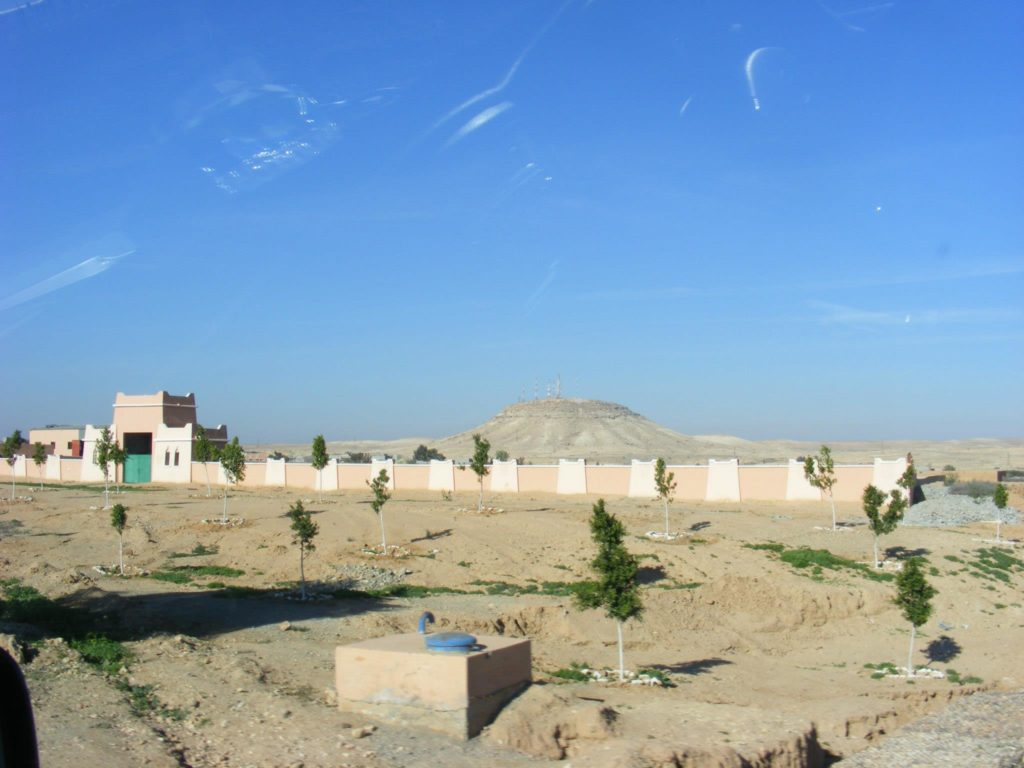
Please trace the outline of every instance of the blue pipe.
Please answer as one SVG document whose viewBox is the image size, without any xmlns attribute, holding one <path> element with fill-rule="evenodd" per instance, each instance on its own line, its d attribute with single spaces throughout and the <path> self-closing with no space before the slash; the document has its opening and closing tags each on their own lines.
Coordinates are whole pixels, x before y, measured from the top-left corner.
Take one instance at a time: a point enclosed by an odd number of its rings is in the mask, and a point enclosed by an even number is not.
<svg viewBox="0 0 1024 768">
<path fill-rule="evenodd" d="M 431 612 L 425 611 L 421 616 L 418 623 L 418 633 L 422 634 L 426 634 L 426 627 L 427 623 L 434 624 L 435 622 L 435 617 Z"/>
</svg>

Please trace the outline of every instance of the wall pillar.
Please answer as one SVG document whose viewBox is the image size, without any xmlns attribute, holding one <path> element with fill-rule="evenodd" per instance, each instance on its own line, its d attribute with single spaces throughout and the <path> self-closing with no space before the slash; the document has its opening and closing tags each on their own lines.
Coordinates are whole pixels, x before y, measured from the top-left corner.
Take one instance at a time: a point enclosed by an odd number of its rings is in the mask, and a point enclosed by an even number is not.
<svg viewBox="0 0 1024 768">
<path fill-rule="evenodd" d="M 437 491 L 454 491 L 455 486 L 454 473 L 454 460 L 441 460 L 431 459 L 429 465 L 428 486 L 428 490 Z"/>
<path fill-rule="evenodd" d="M 556 494 L 587 494 L 585 459 L 571 460 L 559 459 Z"/>
<path fill-rule="evenodd" d="M 633 459 L 630 468 L 629 488 L 628 497 L 651 498 L 657 498 L 657 492 L 654 478 L 655 474 L 655 460 L 643 461 Z"/>
<path fill-rule="evenodd" d="M 491 474 L 490 489 L 491 492 L 501 492 L 518 493 L 519 489 L 518 478 L 518 462 L 514 459 L 506 461 L 493 460 L 490 470 Z"/>
<path fill-rule="evenodd" d="M 382 469 L 386 470 L 388 474 L 388 489 L 395 490 L 395 481 L 394 460 L 390 459 L 380 460 L 376 459 L 372 459 L 371 464 L 371 481 L 377 478 Z"/>
<path fill-rule="evenodd" d="M 904 456 L 895 460 L 884 460 L 880 458 L 875 458 L 873 463 L 872 484 L 881 491 L 886 494 L 893 490 L 900 490 L 905 498 L 908 494 L 898 486 L 897 482 L 907 468 L 907 461 Z"/>
<path fill-rule="evenodd" d="M 719 461 L 709 458 L 706 492 L 705 500 L 728 501 L 740 501 L 739 476 L 739 468 L 738 459 Z"/>
<path fill-rule="evenodd" d="M 265 474 L 264 485 L 269 486 L 286 487 L 286 459 L 283 458 L 279 459 L 267 458 Z"/>
<path fill-rule="evenodd" d="M 822 501 L 822 492 L 810 484 L 806 478 L 804 471 L 804 463 L 795 459 L 789 459 L 787 467 L 786 501 Z"/>
</svg>

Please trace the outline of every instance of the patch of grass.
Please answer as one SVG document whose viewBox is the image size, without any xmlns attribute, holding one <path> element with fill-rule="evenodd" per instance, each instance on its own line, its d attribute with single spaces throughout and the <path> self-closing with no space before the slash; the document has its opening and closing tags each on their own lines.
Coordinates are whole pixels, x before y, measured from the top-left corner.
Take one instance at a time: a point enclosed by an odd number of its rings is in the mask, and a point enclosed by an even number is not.
<svg viewBox="0 0 1024 768">
<path fill-rule="evenodd" d="M 954 555 L 945 555 L 943 558 L 949 561 L 957 563 L 963 563 L 964 561 L 960 558 Z"/>
<path fill-rule="evenodd" d="M 265 597 L 269 592 L 269 590 L 259 588 L 228 584 L 221 590 L 216 592 L 211 596 L 221 598 L 236 598 L 243 599 Z"/>
<path fill-rule="evenodd" d="M 772 542 L 767 542 L 763 543 L 745 543 L 741 546 L 748 549 L 760 551 L 770 551 L 780 555 L 786 548 L 784 544 Z"/>
<path fill-rule="evenodd" d="M 134 714 L 139 717 L 148 716 L 157 716 L 176 721 L 184 720 L 186 716 L 185 711 L 179 708 L 171 708 L 162 703 L 154 693 L 154 685 L 134 685 L 120 679 L 117 683 L 118 689 L 127 694 L 129 706 Z"/>
<path fill-rule="evenodd" d="M 590 665 L 586 663 L 572 662 L 568 668 L 561 668 L 550 673 L 550 676 L 570 682 L 590 682 L 592 679 L 590 675 L 582 671 L 584 669 L 589 669 Z"/>
<path fill-rule="evenodd" d="M 456 564 L 460 567 L 467 568 L 471 567 L 471 563 L 467 561 L 460 561 Z"/>
<path fill-rule="evenodd" d="M 673 580 L 673 581 L 666 583 L 659 583 L 651 586 L 654 588 L 670 590 L 680 590 L 695 589 L 702 586 L 702 582 L 681 582 Z"/>
<path fill-rule="evenodd" d="M 847 559 L 833 554 L 827 550 L 802 547 L 795 549 L 784 549 L 780 552 L 773 548 L 771 552 L 778 552 L 780 560 L 799 570 L 810 569 L 808 575 L 813 579 L 820 581 L 824 580 L 824 573 L 826 569 L 832 571 L 853 571 L 859 575 L 874 581 L 889 582 L 895 578 L 893 574 L 879 571 L 866 564 Z"/>
<path fill-rule="evenodd" d="M 174 559 L 192 557 L 198 556 L 215 555 L 219 553 L 219 548 L 216 544 L 208 548 L 202 544 L 198 544 L 188 553 L 184 553 L 176 552 L 169 555 L 170 558 Z"/>
<path fill-rule="evenodd" d="M 955 482 L 949 486 L 949 493 L 952 495 L 965 495 L 979 501 L 985 498 L 992 498 L 997 484 L 993 482 L 983 481 L 971 481 L 963 483 Z"/>
<path fill-rule="evenodd" d="M 876 664 L 866 663 L 863 668 L 872 670 L 871 679 L 882 679 L 892 674 L 897 674 L 897 669 L 894 663 L 888 662 L 883 662 Z"/>
<path fill-rule="evenodd" d="M 570 596 L 575 594 L 581 589 L 586 589 L 589 582 L 575 582 L 545 581 L 538 583 L 523 585 L 514 584 L 502 581 L 474 580 L 472 585 L 483 587 L 483 593 L 490 595 L 508 595 L 513 596 L 531 594 L 536 594 L 552 596 Z"/>
<path fill-rule="evenodd" d="M 169 571 L 155 571 L 149 574 L 149 578 L 156 580 L 177 584 L 187 584 L 192 582 L 192 578 L 189 574 L 174 570 Z"/>
<path fill-rule="evenodd" d="M 572 569 L 568 566 L 563 564 L 556 564 L 551 567 L 553 567 L 557 569 L 566 571 L 570 571 Z"/>
<path fill-rule="evenodd" d="M 83 638 L 69 640 L 69 646 L 80 653 L 84 661 L 111 675 L 116 674 L 122 666 L 127 666 L 132 659 L 132 655 L 124 645 L 101 634 L 90 633 Z"/>
<path fill-rule="evenodd" d="M 224 582 L 216 581 L 206 582 L 203 586 L 209 589 L 222 589 L 227 586 Z"/>
<path fill-rule="evenodd" d="M 946 668 L 945 673 L 946 679 L 951 683 L 961 685 L 980 684 L 984 681 L 979 677 L 971 675 L 962 675 L 953 668 Z"/>
<path fill-rule="evenodd" d="M 660 562 L 659 556 L 655 553 L 644 553 L 636 555 L 637 561 L 642 561 L 646 559 L 652 560 L 656 562 Z"/>
<path fill-rule="evenodd" d="M 24 585 L 17 579 L 0 580 L 0 618 L 9 621 L 31 624 L 48 631 L 67 637 L 81 637 L 95 629 L 94 620 L 86 611 L 62 605 L 46 597 L 33 587 Z"/>
</svg>

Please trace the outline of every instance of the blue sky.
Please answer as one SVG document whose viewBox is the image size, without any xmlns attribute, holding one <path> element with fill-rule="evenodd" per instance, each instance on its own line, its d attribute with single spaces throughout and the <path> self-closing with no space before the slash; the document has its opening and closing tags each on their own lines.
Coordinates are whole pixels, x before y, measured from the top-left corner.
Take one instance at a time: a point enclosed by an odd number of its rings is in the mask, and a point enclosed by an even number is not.
<svg viewBox="0 0 1024 768">
<path fill-rule="evenodd" d="M 475 425 L 560 375 L 565 395 L 616 400 L 679 432 L 820 440 L 1024 436 L 1024 67 L 1020 53 L 1024 8 L 1019 2 L 777 2 L 465 2 L 153 3 L 0 0 L 0 133 L 4 138 L 0 199 L 0 432 L 52 423 L 105 423 L 115 392 L 197 392 L 201 421 L 225 424 L 245 442 L 446 435 Z"/>
</svg>

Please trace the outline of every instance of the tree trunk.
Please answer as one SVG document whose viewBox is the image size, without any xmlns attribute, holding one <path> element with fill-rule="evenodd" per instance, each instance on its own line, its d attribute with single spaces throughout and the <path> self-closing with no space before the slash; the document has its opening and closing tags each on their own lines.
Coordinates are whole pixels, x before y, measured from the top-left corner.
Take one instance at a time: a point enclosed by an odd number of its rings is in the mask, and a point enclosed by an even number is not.
<svg viewBox="0 0 1024 768">
<path fill-rule="evenodd" d="M 829 494 L 830 502 L 832 514 L 832 529 L 833 531 L 837 530 L 836 508 L 835 507 L 834 497 L 830 489 Z"/>
<path fill-rule="evenodd" d="M 318 502 L 322 504 L 322 469 L 317 469 L 317 475 L 318 497 Z"/>
<path fill-rule="evenodd" d="M 119 565 L 120 575 L 124 576 L 123 553 L 123 534 L 119 533 Z"/>
<path fill-rule="evenodd" d="M 478 513 L 482 512 L 483 506 L 483 478 L 482 476 L 478 478 L 479 486 L 478 509 Z"/>
<path fill-rule="evenodd" d="M 227 524 L 227 504 L 228 488 L 226 483 L 224 489 L 223 503 L 222 518 L 222 524 Z"/>
<path fill-rule="evenodd" d="M 301 595 L 302 600 L 306 599 L 304 572 L 304 545 L 300 542 L 300 573 Z"/>
<path fill-rule="evenodd" d="M 665 534 L 667 539 L 669 533 L 669 525 L 668 504 L 667 499 L 663 499 L 664 510 L 665 524 Z"/>
<path fill-rule="evenodd" d="M 912 660 L 913 656 L 913 649 L 916 632 L 916 626 L 912 624 L 910 640 L 910 645 L 908 655 L 907 674 L 908 678 L 914 678 L 914 669 Z"/>
<path fill-rule="evenodd" d="M 212 496 L 212 490 L 209 477 L 209 471 L 208 462 L 204 462 L 204 467 L 207 483 L 207 490 L 208 488 L 207 496 L 208 498 Z"/>
<path fill-rule="evenodd" d="M 104 473 L 104 509 L 110 508 L 109 499 L 109 472 L 105 470 Z"/>
<path fill-rule="evenodd" d="M 618 652 L 619 658 L 619 673 L 620 681 L 624 681 L 624 675 L 625 671 L 624 664 L 623 621 L 617 621 Z"/>
<path fill-rule="evenodd" d="M 879 556 L 878 547 L 878 535 L 875 533 L 873 545 L 874 557 L 874 566 L 876 569 L 880 568 Z"/>
<path fill-rule="evenodd" d="M 382 537 L 382 550 L 384 555 L 388 554 L 387 553 L 387 549 L 385 529 L 383 513 L 383 506 L 378 514 L 380 522 Z"/>
<path fill-rule="evenodd" d="M 1001 522 L 1002 510 L 997 508 L 996 533 L 996 543 L 1001 543 Z"/>
</svg>

